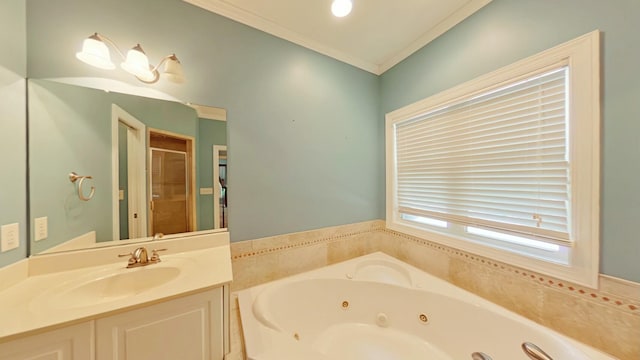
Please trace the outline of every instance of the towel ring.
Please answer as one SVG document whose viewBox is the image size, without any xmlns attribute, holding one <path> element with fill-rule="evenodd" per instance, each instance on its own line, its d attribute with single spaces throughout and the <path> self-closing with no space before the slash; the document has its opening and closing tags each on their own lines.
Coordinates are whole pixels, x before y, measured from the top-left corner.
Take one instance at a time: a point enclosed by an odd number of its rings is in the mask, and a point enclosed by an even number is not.
<svg viewBox="0 0 640 360">
<path fill-rule="evenodd" d="M 95 193 L 95 187 L 91 186 L 90 192 L 88 196 L 84 196 L 83 184 L 84 180 L 88 179 L 92 179 L 92 176 L 81 176 L 74 172 L 69 173 L 69 178 L 72 183 L 76 183 L 77 181 L 77 186 L 78 197 L 83 201 L 88 201 L 93 198 L 93 197 Z"/>
</svg>

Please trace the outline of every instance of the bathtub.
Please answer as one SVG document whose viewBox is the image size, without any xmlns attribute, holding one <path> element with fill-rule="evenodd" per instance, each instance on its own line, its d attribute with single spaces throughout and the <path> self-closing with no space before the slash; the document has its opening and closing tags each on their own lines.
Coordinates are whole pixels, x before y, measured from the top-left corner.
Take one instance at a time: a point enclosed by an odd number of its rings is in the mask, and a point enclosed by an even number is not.
<svg viewBox="0 0 640 360">
<path fill-rule="evenodd" d="M 575 341 L 389 256 L 382 253 L 376 253 L 237 292 L 247 358 L 251 360 L 328 360 L 407 360 L 411 359 L 456 360 L 478 358 L 481 353 L 494 360 L 528 359 L 520 345 L 526 342 L 535 344 L 555 360 L 566 359 L 616 359 Z"/>
</svg>

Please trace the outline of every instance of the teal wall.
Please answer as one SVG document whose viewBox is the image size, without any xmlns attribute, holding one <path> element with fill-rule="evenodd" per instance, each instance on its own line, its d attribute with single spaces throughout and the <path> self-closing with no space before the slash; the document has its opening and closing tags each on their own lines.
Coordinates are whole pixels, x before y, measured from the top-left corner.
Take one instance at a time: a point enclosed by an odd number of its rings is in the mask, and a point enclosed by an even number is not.
<svg viewBox="0 0 640 360">
<path fill-rule="evenodd" d="M 16 249 L 0 254 L 0 267 L 11 263 L 26 257 L 27 253 L 27 208 L 26 187 L 27 181 L 26 126 L 26 12 L 24 0 L 1 0 L 0 5 L 0 23 L 2 27 L 0 34 L 0 47 L 2 54 L 0 58 L 0 164 L 2 168 L 2 176 L 0 176 L 0 225 L 19 223 L 20 246 Z"/>
<path fill-rule="evenodd" d="M 121 70 L 107 72 L 79 62 L 73 55 L 80 49 L 82 40 L 95 31 L 108 35 L 124 49 L 140 42 L 152 61 L 173 52 L 178 55 L 184 66 L 187 82 L 181 86 L 162 81 L 149 87 L 194 103 L 223 107 L 228 110 L 229 190 L 233 197 L 229 204 L 231 241 L 237 241 L 380 218 L 384 213 L 381 196 L 383 159 L 380 150 L 382 134 L 376 125 L 379 114 L 379 82 L 377 76 L 193 6 L 179 0 L 121 0 L 99 1 L 73 0 L 27 0 L 29 68 L 29 78 L 76 78 L 104 77 L 146 87 Z"/>
<path fill-rule="evenodd" d="M 227 145 L 227 140 L 226 121 L 221 121 L 205 119 L 199 119 L 198 142 L 197 148 L 198 154 L 199 184 L 199 188 L 211 188 L 214 186 L 213 177 L 213 145 Z M 213 195 L 197 195 L 200 199 L 198 211 L 198 229 L 213 229 L 214 223 L 213 215 L 214 205 Z"/>
<path fill-rule="evenodd" d="M 602 31 L 603 54 L 602 59 L 602 105 L 603 111 L 602 132 L 603 136 L 601 210 L 601 273 L 640 282 L 640 244 L 637 233 L 637 224 L 640 217 L 640 108 L 637 103 L 640 98 L 640 48 L 638 41 L 640 30 L 640 1 L 636 0 L 541 0 L 535 1 L 493 0 L 490 4 L 381 76 L 381 109 L 383 114 L 439 92 L 561 43 L 597 29 Z"/>
<path fill-rule="evenodd" d="M 117 105 L 150 127 L 193 137 L 197 137 L 198 119 L 195 110 L 180 103 L 102 91 L 44 80 L 29 80 L 29 108 L 30 206 L 32 218 L 47 216 L 49 228 L 47 240 L 33 243 L 32 253 L 36 253 L 95 229 L 98 241 L 112 240 L 112 203 L 111 192 L 112 186 L 111 161 L 111 104 Z M 89 201 L 82 201 L 78 198 L 75 186 L 67 179 L 70 171 L 94 177 L 85 184 L 96 186 L 94 198 Z"/>
</svg>

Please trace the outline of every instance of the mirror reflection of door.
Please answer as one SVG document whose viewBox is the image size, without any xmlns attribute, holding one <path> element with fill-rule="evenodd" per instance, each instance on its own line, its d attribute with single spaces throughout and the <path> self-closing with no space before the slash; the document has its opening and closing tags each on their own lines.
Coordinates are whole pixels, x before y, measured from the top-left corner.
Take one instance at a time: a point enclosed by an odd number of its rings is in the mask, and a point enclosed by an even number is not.
<svg viewBox="0 0 640 360">
<path fill-rule="evenodd" d="M 114 185 L 112 197 L 113 201 L 113 234 L 116 239 L 129 239 L 146 237 L 147 232 L 146 217 L 145 170 L 145 155 L 144 136 L 146 132 L 145 125 L 134 117 L 114 104 L 112 108 L 113 156 L 112 160 L 113 168 L 113 181 Z"/>
<path fill-rule="evenodd" d="M 193 139 L 191 138 L 165 132 L 160 132 L 153 130 L 150 134 L 149 140 L 150 148 L 150 225 L 150 234 L 172 234 L 195 231 L 195 201 L 193 193 L 195 177 L 192 161 L 193 157 Z"/>
<path fill-rule="evenodd" d="M 227 177 L 227 147 L 223 145 L 213 145 L 213 173 L 214 195 L 214 228 L 216 229 L 228 227 L 228 211 L 227 206 L 228 200 Z"/>
</svg>

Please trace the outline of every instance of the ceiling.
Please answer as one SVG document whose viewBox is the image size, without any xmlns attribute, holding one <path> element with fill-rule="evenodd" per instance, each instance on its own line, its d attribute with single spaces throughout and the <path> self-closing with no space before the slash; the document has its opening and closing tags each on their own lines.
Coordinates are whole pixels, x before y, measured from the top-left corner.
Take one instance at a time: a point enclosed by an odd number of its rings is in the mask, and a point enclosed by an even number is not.
<svg viewBox="0 0 640 360">
<path fill-rule="evenodd" d="M 383 73 L 490 2 L 492 0 L 353 0 L 353 12 L 344 18 L 336 18 L 331 13 L 331 0 L 184 0 L 184 1 L 297 44 L 378 75 Z"/>
</svg>

